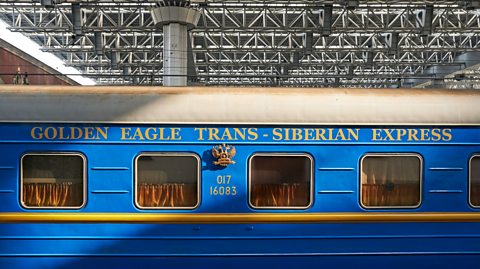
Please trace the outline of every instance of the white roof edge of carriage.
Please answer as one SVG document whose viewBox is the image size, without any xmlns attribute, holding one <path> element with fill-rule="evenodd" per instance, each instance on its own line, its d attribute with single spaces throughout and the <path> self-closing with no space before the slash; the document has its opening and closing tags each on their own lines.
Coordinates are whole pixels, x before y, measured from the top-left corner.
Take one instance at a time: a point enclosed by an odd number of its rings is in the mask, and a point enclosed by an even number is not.
<svg viewBox="0 0 480 269">
<path fill-rule="evenodd" d="M 103 123 L 122 124 L 179 124 L 272 125 L 389 125 L 476 126 L 480 125 L 480 90 L 417 89 L 355 89 L 307 88 L 245 88 L 223 87 L 150 87 L 60 86 L 11 86 L 1 85 L 0 90 L 0 122 L 73 123 L 84 123 L 99 124 Z"/>
</svg>

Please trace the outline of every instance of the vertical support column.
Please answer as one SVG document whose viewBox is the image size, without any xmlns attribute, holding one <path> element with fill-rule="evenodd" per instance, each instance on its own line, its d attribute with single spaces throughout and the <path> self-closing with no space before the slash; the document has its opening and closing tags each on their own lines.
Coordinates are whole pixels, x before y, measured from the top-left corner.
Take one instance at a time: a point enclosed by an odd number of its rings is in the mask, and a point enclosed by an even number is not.
<svg viewBox="0 0 480 269">
<path fill-rule="evenodd" d="M 187 85 L 187 33 L 187 25 L 183 25 L 179 23 L 171 23 L 163 26 L 164 39 L 163 56 L 164 80 L 164 86 L 183 86 Z"/>
<path fill-rule="evenodd" d="M 188 1 L 166 1 L 163 3 L 167 6 L 162 6 L 152 9 L 152 18 L 157 28 L 163 27 L 163 41 L 164 39 L 163 54 L 164 86 L 186 86 L 188 74 L 188 48 L 192 45 L 188 43 L 188 31 L 197 25 L 201 14 L 199 10 L 190 8 Z"/>
<path fill-rule="evenodd" d="M 82 12 L 81 5 L 78 3 L 72 3 L 72 18 L 73 32 L 75 36 L 79 36 L 83 35 L 82 22 Z"/>
<path fill-rule="evenodd" d="M 326 4 L 324 7 L 323 12 L 321 13 L 323 16 L 323 21 L 322 36 L 327 36 L 331 35 L 332 30 L 333 12 L 333 5 L 331 4 Z"/>
</svg>

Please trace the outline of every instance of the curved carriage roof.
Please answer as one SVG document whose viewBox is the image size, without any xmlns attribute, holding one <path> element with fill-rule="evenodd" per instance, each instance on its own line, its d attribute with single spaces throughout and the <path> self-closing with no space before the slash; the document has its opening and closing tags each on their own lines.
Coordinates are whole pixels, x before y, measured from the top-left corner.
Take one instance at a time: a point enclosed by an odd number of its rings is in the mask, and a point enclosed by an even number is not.
<svg viewBox="0 0 480 269">
<path fill-rule="evenodd" d="M 480 91 L 468 90 L 377 89 L 327 89 L 297 88 L 246 88 L 168 87 L 128 87 L 32 86 L 13 86 L 1 85 L 0 90 L 0 122 L 124 123 L 193 124 L 264 124 L 333 125 L 480 125 Z"/>
</svg>

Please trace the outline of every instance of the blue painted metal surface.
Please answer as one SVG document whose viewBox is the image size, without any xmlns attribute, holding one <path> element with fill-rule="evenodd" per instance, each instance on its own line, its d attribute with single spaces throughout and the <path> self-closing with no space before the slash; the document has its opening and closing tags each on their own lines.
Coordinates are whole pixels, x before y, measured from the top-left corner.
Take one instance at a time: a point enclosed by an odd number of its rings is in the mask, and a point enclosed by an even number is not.
<svg viewBox="0 0 480 269">
<path fill-rule="evenodd" d="M 314 139 L 307 133 L 317 131 L 311 127 L 290 127 L 266 126 L 194 126 L 60 125 L 1 124 L 0 129 L 0 212 L 117 212 L 139 214 L 146 212 L 167 213 L 244 213 L 267 212 L 275 213 L 302 212 L 474 212 L 479 210 L 468 205 L 468 164 L 471 156 L 480 152 L 480 129 L 465 127 L 344 127 L 345 133 L 339 136 L 339 127 L 323 127 L 325 134 Z M 184 266 L 200 268 L 230 267 L 235 268 L 253 267 L 286 268 L 300 267 L 373 268 L 463 268 L 476 266 L 480 260 L 480 223 L 447 223 L 371 223 L 251 224 L 95 224 L 82 223 L 56 224 L 35 223 L 0 224 L 0 268 L 128 268 L 149 266 L 163 268 Z M 87 202 L 85 207 L 77 210 L 27 209 L 21 207 L 19 199 L 20 177 L 19 165 L 22 155 L 34 152 L 80 152 L 87 158 Z M 201 191 L 200 206 L 191 210 L 139 210 L 134 203 L 134 159 L 141 152 L 191 152 L 201 157 Z M 307 153 L 314 158 L 314 203 L 309 209 L 300 210 L 252 209 L 248 204 L 248 159 L 257 152 Z M 363 209 L 359 203 L 359 181 L 360 159 L 367 153 L 418 153 L 423 159 L 422 205 L 413 209 Z M 224 167 L 213 166 L 212 147 L 222 143 L 227 143 L 236 147 L 235 164 Z M 225 196 L 211 195 L 209 189 L 216 186 L 216 178 L 220 175 L 232 175 L 230 185 L 237 187 L 236 195 Z M 375 130 L 417 130 L 416 136 L 395 137 Z M 93 128 L 92 135 L 84 135 L 78 139 L 70 132 L 71 128 Z M 235 139 L 233 132 L 225 134 L 226 128 L 246 128 L 245 138 Z M 162 140 L 157 129 L 157 139 L 146 139 L 148 128 L 165 128 Z M 347 134 L 347 129 L 358 130 L 358 138 Z M 96 127 L 108 131 L 107 135 L 94 133 Z M 207 130 L 197 128 L 210 128 L 219 132 L 213 135 Z M 293 129 L 301 130 L 302 140 L 298 135 Z M 137 127 L 141 135 L 134 136 Z"/>
</svg>

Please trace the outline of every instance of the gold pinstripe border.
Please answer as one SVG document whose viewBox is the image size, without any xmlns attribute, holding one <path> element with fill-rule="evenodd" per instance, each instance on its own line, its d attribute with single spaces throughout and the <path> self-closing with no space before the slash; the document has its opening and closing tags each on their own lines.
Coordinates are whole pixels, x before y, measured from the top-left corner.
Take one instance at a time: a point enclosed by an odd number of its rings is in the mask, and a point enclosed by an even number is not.
<svg viewBox="0 0 480 269">
<path fill-rule="evenodd" d="M 214 214 L 200 213 L 196 214 L 190 213 L 179 214 L 161 213 L 20 213 L 13 212 L 9 213 L 0 213 L 0 223 L 168 223 L 183 224 L 194 223 L 199 224 L 203 223 L 208 224 L 235 223 L 355 223 L 378 222 L 480 222 L 480 212 L 470 212 L 466 213 L 454 212 L 443 213 L 439 212 L 423 213 L 290 213 L 258 213 L 236 214 Z"/>
</svg>

